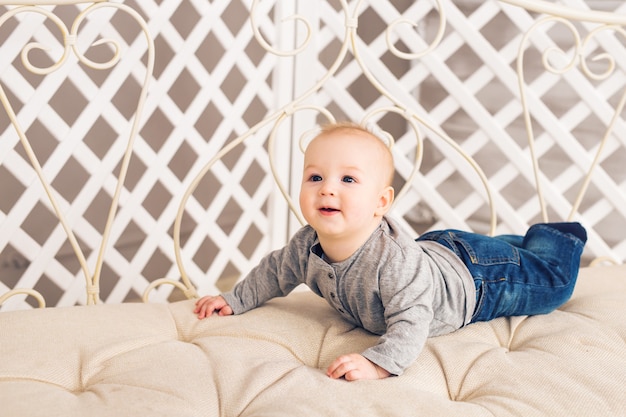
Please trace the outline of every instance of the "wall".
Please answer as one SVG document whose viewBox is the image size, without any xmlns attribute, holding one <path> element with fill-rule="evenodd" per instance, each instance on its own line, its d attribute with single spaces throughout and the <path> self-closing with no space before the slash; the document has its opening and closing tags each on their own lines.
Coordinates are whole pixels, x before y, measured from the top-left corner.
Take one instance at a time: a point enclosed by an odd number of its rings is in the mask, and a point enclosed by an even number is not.
<svg viewBox="0 0 626 417">
<path fill-rule="evenodd" d="M 129 3 L 145 18 L 155 43 L 155 66 L 134 152 L 102 273 L 100 298 L 107 302 L 137 300 L 150 282 L 162 277 L 176 279 L 180 275 L 173 252 L 172 225 L 185 190 L 202 167 L 225 145 L 253 130 L 254 134 L 215 165 L 193 194 L 182 222 L 183 259 L 189 274 L 201 293 L 226 289 L 270 249 L 281 245 L 299 224 L 277 197 L 267 160 L 269 124 L 256 130 L 256 124 L 305 92 L 332 68 L 345 37 L 345 17 L 340 2 L 260 2 L 255 17 L 260 33 L 271 44 L 285 51 L 302 43 L 306 33 L 300 22 L 275 23 L 296 12 L 307 17 L 312 26 L 311 44 L 300 55 L 282 58 L 268 53 L 260 46 L 248 18 L 251 1 L 188 2 L 173 1 Z M 399 50 L 416 53 L 424 49 L 436 36 L 440 14 L 431 2 L 396 1 L 360 2 L 357 53 L 387 90 L 431 126 L 440 127 L 475 158 L 495 186 L 498 203 L 497 233 L 522 232 L 527 225 L 540 220 L 513 71 L 521 28 L 530 26 L 532 16 L 494 1 L 446 2 L 447 27 L 442 41 L 433 54 L 407 61 L 390 54 L 384 30 L 399 16 L 420 23 L 416 31 L 399 25 L 390 38 Z M 0 77 L 69 216 L 91 266 L 97 256 L 99 234 L 115 182 L 109 171 L 118 172 L 122 147 L 114 140 L 128 132 L 146 60 L 146 49 L 138 27 L 120 12 L 89 20 L 84 26 L 88 40 L 100 33 L 118 36 L 135 64 L 110 75 L 118 89 L 108 98 L 100 92 L 105 77 L 87 69 L 54 73 L 50 83 L 20 68 L 18 41 L 56 39 L 50 52 L 33 52 L 34 63 L 49 64 L 60 55 L 59 31 L 50 23 L 8 22 L 0 28 L 0 55 L 9 57 L 0 64 Z M 84 278 L 67 242 L 4 114 L 0 118 L 0 292 L 15 287 L 34 288 L 45 294 L 49 305 L 84 304 Z M 488 232 L 489 211 L 484 192 L 468 166 L 429 127 L 424 127 L 425 158 L 414 188 L 397 204 L 396 213 L 419 233 L 431 228 L 456 227 Z M 574 82 L 538 78 L 536 59 L 529 69 L 529 79 L 537 82 L 541 97 L 589 152 L 573 159 L 564 143 L 551 137 L 548 126 L 540 126 L 542 165 L 550 181 L 551 218 L 564 219 L 575 189 L 582 181 L 582 166 L 589 160 L 607 121 L 589 104 L 578 104 L 577 114 L 567 115 L 567 109 L 580 98 Z M 337 119 L 360 120 L 364 115 L 390 101 L 368 81 L 352 50 L 318 90 L 304 102 L 330 109 Z M 581 210 L 593 226 L 588 257 L 606 253 L 617 259 L 626 259 L 623 231 L 626 215 L 596 180 Z M 318 113 L 301 111 L 282 123 L 278 131 L 276 150 L 279 174 L 293 195 L 297 194 L 300 158 L 296 139 L 322 117 Z M 397 188 L 403 186 L 416 150 L 415 138 L 402 115 L 388 113 L 377 117 L 377 124 L 396 138 Z M 620 168 L 626 140 L 618 135 L 603 156 L 601 167 L 612 179 L 618 200 L 623 197 L 626 173 Z M 150 297 L 155 300 L 176 299 L 181 295 L 164 285 Z M 550 30 L 559 45 L 571 48 L 569 35 L 556 27 Z M 80 10 L 74 6 L 57 8 L 63 20 L 70 23 Z M 17 298 L 4 308 L 27 308 L 34 300 Z M 111 56 L 110 47 L 89 48 L 92 57 Z M 623 7 L 618 1 L 587 3 L 608 9 Z M 625 82 L 616 75 L 608 103 Z M 89 119 L 88 104 L 105 116 Z M 584 7 L 581 1 L 569 1 L 573 6 Z M 358 2 L 349 2 L 351 12 Z"/>
</svg>

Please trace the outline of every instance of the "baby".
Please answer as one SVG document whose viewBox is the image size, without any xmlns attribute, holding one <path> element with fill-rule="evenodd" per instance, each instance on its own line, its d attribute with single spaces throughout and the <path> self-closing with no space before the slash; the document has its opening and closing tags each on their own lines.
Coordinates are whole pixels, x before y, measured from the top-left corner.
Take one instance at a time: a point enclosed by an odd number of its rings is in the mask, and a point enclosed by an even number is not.
<svg viewBox="0 0 626 417">
<path fill-rule="evenodd" d="M 573 290 L 586 237 L 585 229 L 577 223 L 554 223 L 533 225 L 524 237 L 511 235 L 492 237 L 454 230 L 430 232 L 415 240 L 402 230 L 399 224 L 386 216 L 395 196 L 391 183 L 395 172 L 391 151 L 378 137 L 356 124 L 340 123 L 325 126 L 306 148 L 300 196 L 300 208 L 308 224 L 299 230 L 284 247 L 269 254 L 231 291 L 217 296 L 206 296 L 198 300 L 194 311 L 200 320 L 215 313 L 221 316 L 242 313 L 257 307 L 272 298 L 286 295 L 302 282 L 324 299 L 346 320 L 380 337 L 376 345 L 361 352 L 339 356 L 326 370 L 328 377 L 350 380 L 377 379 L 400 374 L 418 357 L 428 337 L 450 333 L 472 322 L 489 320 L 501 316 L 540 314 L 550 312 L 568 300 Z"/>
</svg>

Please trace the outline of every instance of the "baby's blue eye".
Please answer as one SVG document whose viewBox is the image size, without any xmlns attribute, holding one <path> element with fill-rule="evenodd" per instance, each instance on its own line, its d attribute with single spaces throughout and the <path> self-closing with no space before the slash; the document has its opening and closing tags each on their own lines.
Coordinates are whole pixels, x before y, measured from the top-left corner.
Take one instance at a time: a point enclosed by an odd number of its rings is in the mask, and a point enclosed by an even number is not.
<svg viewBox="0 0 626 417">
<path fill-rule="evenodd" d="M 323 180 L 321 179 L 323 178 L 319 175 L 313 175 L 310 177 L 310 181 L 314 181 L 315 182 Z"/>
<path fill-rule="evenodd" d="M 342 181 L 348 183 L 353 183 L 357 181 L 353 178 L 354 177 L 349 176 L 344 176 L 342 179 Z"/>
</svg>

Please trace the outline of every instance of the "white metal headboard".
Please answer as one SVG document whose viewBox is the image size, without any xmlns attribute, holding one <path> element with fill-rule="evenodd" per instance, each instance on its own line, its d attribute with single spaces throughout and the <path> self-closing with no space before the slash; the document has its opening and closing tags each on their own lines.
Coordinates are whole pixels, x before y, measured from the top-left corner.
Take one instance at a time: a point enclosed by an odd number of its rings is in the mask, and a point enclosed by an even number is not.
<svg viewBox="0 0 626 417">
<path fill-rule="evenodd" d="M 117 187 L 104 186 L 112 201 L 98 255 L 84 256 L 72 231 L 85 222 L 65 220 L 77 204 L 69 201 L 56 204 L 56 191 L 49 191 L 51 202 L 69 236 L 86 279 L 87 304 L 102 298 L 99 279 L 106 255 L 113 255 L 112 269 L 133 271 L 115 282 L 104 301 L 125 301 L 131 289 L 145 299 L 167 299 L 174 285 L 188 296 L 226 288 L 271 248 L 278 246 L 303 222 L 290 198 L 297 192 L 301 157 L 299 146 L 321 120 L 347 118 L 376 126 L 393 138 L 399 193 L 394 214 L 417 233 L 440 227 L 468 228 L 487 233 L 521 232 L 531 223 L 548 219 L 582 221 L 589 230 L 588 257 L 604 256 L 618 263 L 626 259 L 626 238 L 612 236 L 612 230 L 626 224 L 626 173 L 615 163 L 626 150 L 623 110 L 625 81 L 624 16 L 618 8 L 590 12 L 595 2 L 569 1 L 564 4 L 541 1 L 434 2 L 382 1 L 293 2 L 277 1 L 248 1 L 249 22 L 242 22 L 239 2 L 187 3 L 158 7 L 139 0 L 140 14 L 120 4 L 100 2 L 83 9 L 79 16 L 88 16 L 92 9 L 112 7 L 129 13 L 144 31 L 143 47 L 128 45 L 146 59 L 128 71 L 144 83 L 122 163 Z M 19 293 L 39 296 L 34 283 L 53 272 L 42 265 L 37 275 L 34 255 L 26 261 L 30 288 L 10 290 L 0 301 Z M 133 153 L 148 168 L 131 189 L 122 187 Z M 125 254 L 123 232 L 136 229 L 147 243 L 139 243 L 134 257 Z M 46 5 L 41 13 L 57 24 L 69 53 L 79 35 L 54 19 Z M 0 216 L 0 230 L 22 229 L 14 225 L 18 203 Z M 0 148 L 0 161 L 11 173 L 19 169 L 8 161 L 16 152 L 7 146 Z M 149 134 L 159 137 L 163 120 L 169 129 L 156 153 Z M 134 276 L 163 261 L 160 277 Z M 16 238 L 0 232 L 0 248 L 17 247 Z M 548 100 L 550 94 L 565 91 L 569 94 L 567 104 Z M 20 141 L 26 141 L 18 110 L 13 121 Z M 45 178 L 34 153 L 26 151 L 38 175 Z M 293 214 L 275 197 L 279 192 L 288 200 Z M 156 73 L 151 76 L 154 63 L 152 39 L 156 39 Z M 0 138 L 0 144 L 12 141 L 8 128 Z M 580 131 L 592 124 L 595 130 L 581 139 Z M 7 86 L 8 73 L 1 67 L 0 82 Z M 63 296 L 56 305 L 82 300 Z M 496 23 L 506 29 L 489 37 Z M 159 67 L 159 47 L 168 61 Z M 64 294 L 75 293 L 75 284 L 69 283 Z M 0 52 L 16 53 L 3 42 Z M 124 209 L 114 219 L 119 198 Z M 104 25 L 103 33 L 114 33 L 112 25 Z M 219 60 L 210 60 L 216 49 L 222 54 Z M 112 227 L 115 243 L 108 242 Z"/>
<path fill-rule="evenodd" d="M 122 50 L 119 40 L 108 38 L 93 39 L 88 29 L 79 32 L 83 25 L 89 27 L 89 18 L 102 9 L 106 8 L 125 13 L 134 20 L 143 33 L 146 47 L 146 64 L 139 96 L 136 100 L 136 109 L 131 117 L 130 129 L 126 135 L 126 145 L 117 152 L 120 159 L 119 172 L 112 194 L 111 201 L 93 265 L 89 265 L 84 251 L 79 243 L 74 230 L 79 227 L 71 218 L 73 210 L 52 187 L 49 178 L 50 172 L 46 173 L 17 114 L 2 85 L 0 85 L 0 100 L 3 106 L 32 167 L 38 178 L 78 261 L 86 284 L 86 304 L 96 304 L 99 299 L 100 279 L 112 226 L 116 216 L 123 187 L 132 154 L 134 142 L 139 130 L 139 123 L 154 65 L 154 45 L 146 23 L 136 11 L 124 4 L 102 1 L 90 3 L 77 14 L 70 28 L 46 5 L 55 4 L 79 4 L 84 2 L 73 1 L 59 2 L 42 1 L 40 5 L 33 5 L 29 2 L 10 2 L 17 6 L 6 11 L 0 18 L 0 27 L 10 20 L 26 14 L 40 15 L 54 23 L 62 39 L 62 54 L 49 65 L 37 65 L 31 61 L 31 53 L 38 50 L 43 51 L 49 50 L 49 45 L 35 41 L 27 43 L 21 50 L 20 57 L 25 69 L 34 74 L 47 76 L 60 70 L 72 56 L 82 64 L 96 70 L 109 70 L 117 66 L 120 61 Z M 34 296 L 41 307 L 45 306 L 44 297 L 37 291 L 31 288 L 16 288 L 0 296 L 0 304 L 14 295 L 23 294 Z M 86 49 L 101 45 L 109 45 L 113 53 L 107 60 L 98 62 L 88 58 Z M 76 132 L 70 132 L 65 143 L 83 139 Z M 88 107 L 101 105 L 101 99 L 96 98 Z M 90 181 L 104 174 L 101 172 L 94 172 Z M 9 221 L 5 221 L 3 231 L 12 226 Z M 122 71 L 132 72 L 134 68 L 126 66 Z M 109 100 L 108 91 L 103 88 L 103 95 Z M 110 179 L 101 177 L 101 186 Z M 82 43 L 78 35 L 84 35 L 87 39 Z M 109 171 L 103 175 L 112 175 Z M 109 87 L 114 91 L 114 84 Z"/>
</svg>

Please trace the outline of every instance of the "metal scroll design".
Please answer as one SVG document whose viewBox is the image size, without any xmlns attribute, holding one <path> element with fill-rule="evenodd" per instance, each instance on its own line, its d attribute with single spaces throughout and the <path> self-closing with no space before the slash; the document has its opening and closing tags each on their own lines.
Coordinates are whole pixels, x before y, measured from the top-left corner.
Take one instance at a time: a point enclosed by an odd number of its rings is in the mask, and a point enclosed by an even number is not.
<svg viewBox="0 0 626 417">
<path fill-rule="evenodd" d="M 623 21 L 620 25 L 612 21 L 619 17 L 614 14 L 582 13 L 562 13 L 558 16 L 549 15 L 538 20 L 527 30 L 523 37 L 518 54 L 517 71 L 525 125 L 542 219 L 549 222 L 545 186 L 547 182 L 541 172 L 530 108 L 531 90 L 525 79 L 525 54 L 533 36 L 548 33 L 540 29 L 544 26 L 550 27 L 560 24 L 571 36 L 573 45 L 569 51 L 565 51 L 555 45 L 542 49 L 542 67 L 552 74 L 563 75 L 576 69 L 591 81 L 603 81 L 608 79 L 616 72 L 616 57 L 608 52 L 597 53 L 591 56 L 589 52 L 600 36 L 612 34 L 626 39 Z M 571 205 L 567 220 L 575 220 L 592 180 L 593 174 L 601 174 L 599 166 L 607 144 L 613 138 L 626 102 L 626 89 L 617 96 L 617 100 L 605 129 L 588 166 L 578 166 L 585 174 L 581 184 Z M 624 194 L 618 190 L 614 190 L 612 203 L 616 210 L 620 210 L 626 215 Z M 579 30 L 580 26 L 574 25 L 576 21 L 590 21 L 598 24 L 583 36 Z M 594 70 L 590 63 L 600 68 Z"/>
<path fill-rule="evenodd" d="M 0 85 L 0 99 L 11 123 L 15 130 L 31 164 L 65 233 L 79 263 L 86 282 L 87 304 L 97 304 L 99 299 L 100 278 L 111 231 L 119 204 L 120 196 L 128 170 L 134 142 L 139 130 L 140 120 L 154 66 L 154 44 L 146 23 L 139 13 L 125 4 L 105 2 L 91 3 L 79 13 L 69 27 L 48 8 L 35 5 L 23 5 L 10 9 L 0 17 L 0 28 L 10 19 L 20 14 L 29 13 L 40 14 L 51 21 L 60 32 L 63 42 L 63 54 L 48 67 L 39 67 L 31 62 L 30 55 L 35 50 L 47 50 L 46 46 L 38 42 L 31 42 L 24 46 L 21 52 L 21 59 L 25 68 L 34 74 L 47 75 L 61 68 L 72 54 L 85 66 L 98 70 L 110 69 L 118 63 L 121 57 L 121 45 L 115 39 L 103 38 L 92 43 L 90 47 L 106 44 L 110 46 L 114 55 L 107 61 L 99 62 L 89 59 L 78 47 L 77 42 L 81 26 L 92 13 L 103 8 L 114 8 L 129 15 L 139 25 L 147 43 L 146 70 L 123 156 L 120 163 L 117 181 L 101 239 L 94 268 L 91 269 L 72 229 L 69 221 L 61 206 L 53 188 L 45 177 L 43 168 L 24 131 L 2 85 Z M 22 289 L 16 288 L 0 297 L 0 304 L 16 294 L 25 294 L 35 297 L 42 308 L 46 304 L 40 293 L 32 289 Z"/>
<path fill-rule="evenodd" d="M 389 106 L 378 108 L 369 112 L 359 122 L 364 125 L 375 125 L 375 121 L 380 113 L 394 113 L 403 117 L 414 134 L 417 145 L 413 163 L 413 168 L 404 185 L 397 194 L 397 202 L 409 189 L 420 168 L 423 152 L 424 138 L 420 131 L 422 126 L 433 132 L 463 157 L 480 178 L 485 190 L 485 197 L 489 204 L 491 233 L 495 231 L 496 213 L 489 184 L 481 168 L 466 152 L 439 127 L 419 115 L 393 95 L 374 75 L 360 53 L 359 40 L 357 33 L 358 17 L 363 1 L 357 1 L 351 11 L 347 0 L 341 0 L 340 4 L 345 18 L 344 25 L 344 35 L 337 55 L 325 74 L 311 87 L 299 96 L 266 117 L 220 150 L 198 173 L 186 191 L 180 203 L 174 226 L 174 251 L 182 282 L 166 279 L 157 280 L 151 283 L 144 293 L 143 299 L 147 302 L 150 291 L 158 286 L 165 284 L 173 285 L 181 289 L 188 298 L 196 297 L 197 293 L 186 271 L 181 250 L 181 226 L 186 204 L 204 176 L 210 171 L 213 165 L 228 153 L 265 127 L 271 126 L 268 141 L 270 167 L 275 181 L 291 211 L 303 225 L 304 222 L 276 169 L 274 152 L 277 132 L 284 121 L 298 112 L 314 110 L 329 122 L 336 120 L 329 110 L 305 102 L 312 96 L 335 74 L 350 51 L 353 55 L 364 75 L 375 88 L 390 102 Z M 313 27 L 304 16 L 295 15 L 286 19 L 302 26 L 306 33 L 303 41 L 291 50 L 282 50 L 270 44 L 263 36 L 256 22 L 256 18 L 261 8 L 259 0 L 252 1 L 250 20 L 256 39 L 265 50 L 280 57 L 292 57 L 306 49 L 310 41 Z M 429 53 L 439 44 L 445 29 L 445 12 L 440 0 L 436 0 L 439 15 L 439 26 L 435 37 L 422 51 L 415 53 L 406 53 L 397 49 L 391 40 L 391 34 L 400 24 L 416 27 L 416 23 L 401 18 L 389 25 L 387 29 L 386 38 L 389 51 L 398 57 L 407 60 L 416 60 Z M 391 145 L 393 141 L 391 135 L 378 129 L 378 134 Z M 308 131 L 298 140 L 302 144 L 312 132 Z"/>
<path fill-rule="evenodd" d="M 542 221 L 549 222 L 547 194 L 555 195 L 550 188 L 551 184 L 542 174 L 533 126 L 531 102 L 539 103 L 525 79 L 525 61 L 526 53 L 533 39 L 543 38 L 550 33 L 546 28 L 550 29 L 558 25 L 570 35 L 573 46 L 567 51 L 561 49 L 554 41 L 550 46 L 540 48 L 542 66 L 546 72 L 563 77 L 579 74 L 590 82 L 605 82 L 615 75 L 617 70 L 617 55 L 622 48 L 606 49 L 601 52 L 594 52 L 594 48 L 608 39 L 615 40 L 619 37 L 626 40 L 626 17 L 616 13 L 577 10 L 540 1 L 506 0 L 506 2 L 543 13 L 544 17 L 540 18 L 524 33 L 518 53 L 517 64 L 517 73 L 524 120 Z M 602 103 L 602 111 L 606 121 L 604 130 L 592 157 L 574 158 L 584 176 L 574 198 L 569 203 L 569 214 L 562 216 L 568 220 L 576 220 L 592 180 L 601 182 L 603 187 L 612 190 L 604 195 L 614 209 L 626 216 L 626 198 L 622 190 L 616 187 L 600 166 L 603 157 L 611 140 L 619 139 L 618 129 L 623 123 L 622 115 L 626 101 L 626 90 L 622 88 L 615 96 L 615 104 Z M 615 259 L 606 256 L 595 259 L 592 264 L 605 262 L 618 263 Z M 589 107 L 598 113 L 598 106 L 589 102 Z M 581 28 L 590 26 L 590 30 L 581 35 Z M 574 152 L 569 147 L 562 145 L 566 152 Z M 565 210 L 566 205 L 560 204 L 561 211 Z M 588 161 L 586 167 L 581 161 Z M 577 87 L 584 90 L 583 86 Z"/>
</svg>

